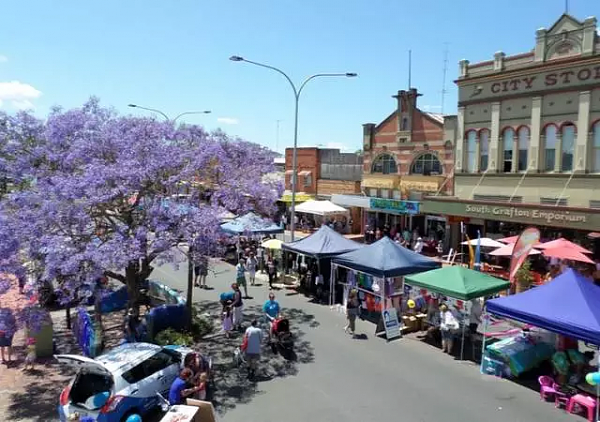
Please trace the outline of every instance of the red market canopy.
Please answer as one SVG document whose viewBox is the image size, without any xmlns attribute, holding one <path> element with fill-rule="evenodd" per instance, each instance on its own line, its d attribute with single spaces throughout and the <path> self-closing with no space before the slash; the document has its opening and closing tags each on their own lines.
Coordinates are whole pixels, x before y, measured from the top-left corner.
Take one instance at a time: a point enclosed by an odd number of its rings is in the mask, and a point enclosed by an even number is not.
<svg viewBox="0 0 600 422">
<path fill-rule="evenodd" d="M 516 243 L 520 235 L 517 235 L 513 236 L 497 239 L 497 241 L 508 244 L 512 244 Z"/>
<path fill-rule="evenodd" d="M 566 247 L 556 247 L 552 248 L 543 250 L 543 254 L 547 257 L 551 257 L 561 259 L 576 261 L 582 262 L 590 264 L 594 264 L 595 262 L 582 253 L 577 251 L 577 250 Z"/>
<path fill-rule="evenodd" d="M 555 240 L 535 245 L 536 249 L 545 249 L 543 250 L 558 248 L 569 248 L 583 254 L 584 253 L 591 254 L 592 252 L 575 243 L 563 238 L 560 238 Z"/>
<path fill-rule="evenodd" d="M 489 253 L 489 255 L 496 256 L 512 256 L 515 244 L 516 243 L 512 243 L 507 245 L 506 245 L 495 250 Z M 537 255 L 541 253 L 541 252 L 536 249 L 531 249 L 528 255 Z"/>
</svg>

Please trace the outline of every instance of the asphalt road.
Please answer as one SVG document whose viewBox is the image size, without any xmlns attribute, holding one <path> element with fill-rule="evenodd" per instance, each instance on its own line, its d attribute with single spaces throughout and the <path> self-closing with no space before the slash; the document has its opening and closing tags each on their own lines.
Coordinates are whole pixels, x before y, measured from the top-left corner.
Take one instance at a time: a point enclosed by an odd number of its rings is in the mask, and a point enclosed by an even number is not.
<svg viewBox="0 0 600 422">
<path fill-rule="evenodd" d="M 509 381 L 481 375 L 474 364 L 457 361 L 433 347 L 414 340 L 405 338 L 387 343 L 373 335 L 374 325 L 359 321 L 357 331 L 366 335 L 366 339 L 353 339 L 343 332 L 344 316 L 326 307 L 312 303 L 304 296 L 281 289 L 276 296 L 291 321 L 291 328 L 298 339 L 296 344 L 297 362 L 288 363 L 266 351 L 262 356 L 259 382 L 252 384 L 231 366 L 232 350 L 241 339 L 225 340 L 220 334 L 207 341 L 205 348 L 217 361 L 215 402 L 225 422 L 287 422 L 326 421 L 363 422 L 373 420 L 427 422 L 496 422 L 571 421 L 579 419 L 540 401 L 538 393 Z M 231 266 L 219 262 L 214 265 L 215 274 L 209 274 L 208 284 L 214 286 L 214 291 L 196 290 L 194 300 L 200 308 L 218 314 L 218 307 L 214 305 L 219 293 L 226 290 L 234 278 Z M 176 271 L 169 266 L 156 269 L 152 276 L 177 289 L 184 290 L 186 281 L 185 265 Z M 258 307 L 267 298 L 267 288 L 263 286 L 249 288 L 254 299 L 246 302 L 247 313 L 258 313 Z"/>
</svg>

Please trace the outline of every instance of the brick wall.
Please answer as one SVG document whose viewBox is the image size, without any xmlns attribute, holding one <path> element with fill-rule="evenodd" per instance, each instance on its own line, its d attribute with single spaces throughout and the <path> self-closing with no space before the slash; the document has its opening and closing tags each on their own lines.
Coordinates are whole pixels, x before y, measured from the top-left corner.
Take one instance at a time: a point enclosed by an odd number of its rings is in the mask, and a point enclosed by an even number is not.
<svg viewBox="0 0 600 422">
<path fill-rule="evenodd" d="M 351 181 L 329 180 L 319 179 L 317 183 L 317 190 L 318 194 L 322 195 L 345 194 L 355 194 L 360 193 L 360 187 L 361 183 L 357 181 Z"/>
<path fill-rule="evenodd" d="M 317 193 L 317 181 L 320 176 L 319 171 L 320 167 L 318 149 L 316 148 L 297 148 L 297 167 L 299 175 L 297 178 L 297 192 L 304 192 L 312 194 Z M 291 190 L 291 173 L 293 166 L 293 148 L 287 148 L 285 155 L 286 174 L 285 177 L 285 187 L 287 190 Z M 311 172 L 310 176 L 304 176 L 299 174 L 303 171 L 309 171 Z M 306 184 L 308 178 L 310 178 L 310 184 Z"/>
</svg>

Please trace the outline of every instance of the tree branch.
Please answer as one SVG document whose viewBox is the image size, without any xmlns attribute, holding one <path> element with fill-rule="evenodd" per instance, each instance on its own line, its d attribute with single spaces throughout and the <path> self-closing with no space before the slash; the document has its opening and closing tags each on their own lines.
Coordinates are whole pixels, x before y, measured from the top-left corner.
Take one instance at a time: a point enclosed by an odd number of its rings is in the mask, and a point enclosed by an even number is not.
<svg viewBox="0 0 600 422">
<path fill-rule="evenodd" d="M 104 275 L 107 277 L 109 277 L 117 280 L 123 283 L 127 282 L 126 281 L 126 277 L 124 275 L 120 274 L 110 271 L 104 271 Z"/>
</svg>

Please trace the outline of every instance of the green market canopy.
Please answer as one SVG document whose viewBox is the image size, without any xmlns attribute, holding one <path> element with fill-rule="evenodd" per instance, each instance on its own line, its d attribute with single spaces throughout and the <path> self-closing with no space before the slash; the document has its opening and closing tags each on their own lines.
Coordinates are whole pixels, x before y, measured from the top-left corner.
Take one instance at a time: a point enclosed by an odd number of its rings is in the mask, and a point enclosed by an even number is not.
<svg viewBox="0 0 600 422">
<path fill-rule="evenodd" d="M 417 274 L 409 275 L 405 277 L 405 282 L 410 285 L 427 289 L 456 299 L 469 300 L 490 295 L 509 288 L 510 282 L 496 278 L 481 272 L 472 270 L 461 266 L 450 266 Z"/>
</svg>

